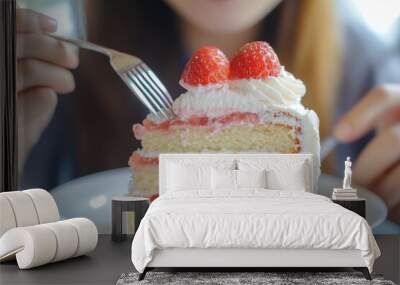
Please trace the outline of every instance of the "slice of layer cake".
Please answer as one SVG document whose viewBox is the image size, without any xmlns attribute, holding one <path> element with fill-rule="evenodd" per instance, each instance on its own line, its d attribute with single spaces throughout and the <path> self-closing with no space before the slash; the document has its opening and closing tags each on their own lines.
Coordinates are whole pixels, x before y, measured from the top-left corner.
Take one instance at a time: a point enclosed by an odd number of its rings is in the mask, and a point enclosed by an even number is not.
<svg viewBox="0 0 400 285">
<path fill-rule="evenodd" d="M 265 42 L 253 42 L 244 45 L 230 62 L 221 51 L 213 47 L 204 47 L 195 52 L 185 68 L 180 83 L 187 91 L 176 99 L 172 107 L 177 118 L 160 122 L 150 115 L 140 124 L 133 125 L 134 136 L 141 141 L 143 148 L 134 152 L 128 161 L 133 174 L 132 192 L 136 195 L 152 196 L 158 192 L 158 153 L 241 152 L 312 153 L 314 157 L 314 178 L 318 178 L 320 165 L 319 154 L 318 116 L 312 110 L 306 109 L 300 102 L 306 91 L 304 84 L 283 68 L 271 47 Z"/>
</svg>

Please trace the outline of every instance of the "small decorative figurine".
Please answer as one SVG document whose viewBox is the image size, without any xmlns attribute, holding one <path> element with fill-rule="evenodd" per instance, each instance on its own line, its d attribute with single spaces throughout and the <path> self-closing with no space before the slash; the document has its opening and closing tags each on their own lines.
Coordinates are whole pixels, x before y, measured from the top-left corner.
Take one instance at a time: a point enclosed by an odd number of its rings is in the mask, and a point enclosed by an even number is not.
<svg viewBox="0 0 400 285">
<path fill-rule="evenodd" d="M 334 190 L 332 194 L 332 199 L 337 200 L 351 200 L 358 199 L 357 193 L 356 189 L 352 188 L 351 184 L 352 176 L 352 168 L 351 170 L 352 164 L 351 159 L 348 155 L 345 162 L 344 161 L 345 166 L 343 182 L 343 184 L 342 188 L 334 188 Z"/>
<path fill-rule="evenodd" d="M 351 170 L 352 163 L 349 156 L 346 160 L 345 163 L 344 177 L 343 184 L 343 189 L 352 189 L 351 185 L 352 169 Z"/>
</svg>

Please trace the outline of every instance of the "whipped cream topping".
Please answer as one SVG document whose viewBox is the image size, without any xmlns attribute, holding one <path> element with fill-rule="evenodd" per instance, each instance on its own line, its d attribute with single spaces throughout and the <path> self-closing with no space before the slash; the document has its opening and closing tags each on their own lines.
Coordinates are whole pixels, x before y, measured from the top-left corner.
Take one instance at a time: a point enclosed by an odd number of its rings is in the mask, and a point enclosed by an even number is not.
<svg viewBox="0 0 400 285">
<path fill-rule="evenodd" d="M 183 87 L 187 89 L 187 92 L 178 97 L 173 104 L 173 110 L 180 118 L 186 118 L 195 115 L 204 115 L 210 117 L 216 117 L 234 112 L 245 112 L 260 113 L 272 107 L 280 109 L 292 109 L 300 111 L 305 109 L 301 104 L 301 100 L 305 93 L 306 89 L 302 81 L 296 78 L 282 67 L 279 77 L 270 77 L 266 79 L 245 79 L 229 81 L 223 84 L 212 84 L 205 86 L 189 86 L 182 84 Z"/>
</svg>

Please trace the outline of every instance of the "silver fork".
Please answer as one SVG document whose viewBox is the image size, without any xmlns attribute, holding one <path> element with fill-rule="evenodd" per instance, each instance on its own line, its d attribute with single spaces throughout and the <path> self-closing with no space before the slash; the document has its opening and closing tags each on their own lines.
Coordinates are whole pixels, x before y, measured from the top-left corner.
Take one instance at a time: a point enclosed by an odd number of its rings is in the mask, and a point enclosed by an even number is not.
<svg viewBox="0 0 400 285">
<path fill-rule="evenodd" d="M 79 39 L 75 39 L 53 34 L 49 34 L 49 36 L 62 41 L 67 42 L 76 46 L 98 52 L 108 56 L 112 67 L 133 92 L 136 96 L 149 110 L 157 118 L 162 120 L 175 118 L 175 116 L 172 110 L 173 99 L 165 87 L 155 74 L 140 58 L 111 49 Z"/>
<path fill-rule="evenodd" d="M 320 158 L 322 162 L 333 150 L 339 143 L 339 142 L 335 137 L 331 136 L 326 138 L 321 142 L 320 154 Z"/>
</svg>

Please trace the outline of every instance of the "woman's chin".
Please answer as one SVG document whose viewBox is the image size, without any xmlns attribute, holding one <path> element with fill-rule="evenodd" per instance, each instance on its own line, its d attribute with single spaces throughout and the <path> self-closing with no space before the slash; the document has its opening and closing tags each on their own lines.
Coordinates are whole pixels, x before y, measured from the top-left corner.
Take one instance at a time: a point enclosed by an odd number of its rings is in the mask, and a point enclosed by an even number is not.
<svg viewBox="0 0 400 285">
<path fill-rule="evenodd" d="M 191 0 L 184 1 L 176 0 L 168 0 L 167 3 L 187 22 L 195 26 L 199 29 L 216 34 L 224 34 L 241 32 L 253 27 L 272 11 L 282 0 L 253 0 L 250 6 L 247 1 L 237 0 L 207 0 L 203 1 Z"/>
</svg>

